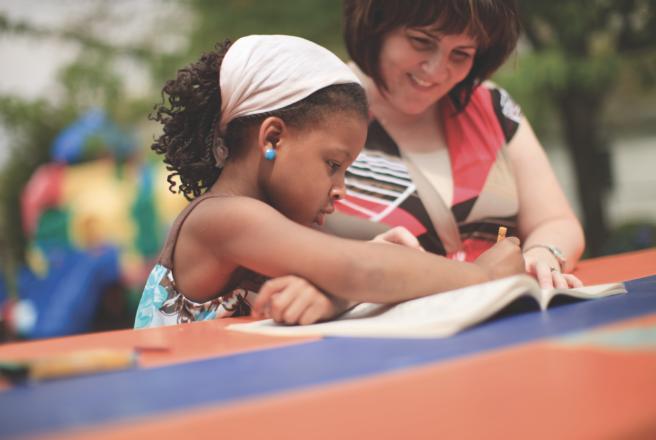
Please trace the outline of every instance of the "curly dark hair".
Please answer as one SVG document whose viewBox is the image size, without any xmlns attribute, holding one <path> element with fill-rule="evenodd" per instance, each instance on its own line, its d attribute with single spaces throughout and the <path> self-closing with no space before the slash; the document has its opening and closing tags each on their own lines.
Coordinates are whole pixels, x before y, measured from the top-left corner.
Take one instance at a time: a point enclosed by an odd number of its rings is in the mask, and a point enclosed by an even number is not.
<svg viewBox="0 0 656 440">
<path fill-rule="evenodd" d="M 163 132 L 150 147 L 158 154 L 162 154 L 168 171 L 169 190 L 174 193 L 180 192 L 189 200 L 199 196 L 209 189 L 220 176 L 221 169 L 216 167 L 212 149 L 218 134 L 221 104 L 221 96 L 219 78 L 221 63 L 231 44 L 229 39 L 215 46 L 214 51 L 203 54 L 199 60 L 179 70 L 175 79 L 167 81 L 162 90 L 162 101 L 155 106 L 148 118 L 163 124 Z M 359 84 L 349 83 L 328 86 L 291 105 L 275 111 L 240 117 L 229 122 L 223 141 L 233 158 L 239 155 L 249 137 L 249 133 L 267 117 L 276 116 L 284 120 L 286 124 L 299 128 L 306 128 L 319 123 L 329 114 L 335 112 L 352 113 L 366 120 L 368 114 L 365 92 Z M 175 189 L 177 183 L 175 177 L 179 177 L 179 191 Z"/>
</svg>

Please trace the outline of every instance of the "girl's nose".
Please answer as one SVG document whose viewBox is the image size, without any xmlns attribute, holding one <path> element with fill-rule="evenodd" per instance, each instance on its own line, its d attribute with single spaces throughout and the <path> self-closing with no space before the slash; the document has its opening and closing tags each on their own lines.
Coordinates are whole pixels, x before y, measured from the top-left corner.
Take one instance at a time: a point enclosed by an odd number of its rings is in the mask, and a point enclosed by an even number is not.
<svg viewBox="0 0 656 440">
<path fill-rule="evenodd" d="M 345 189 L 344 185 L 339 185 L 341 186 L 335 186 L 331 189 L 330 198 L 335 201 L 343 199 L 345 195 Z"/>
</svg>

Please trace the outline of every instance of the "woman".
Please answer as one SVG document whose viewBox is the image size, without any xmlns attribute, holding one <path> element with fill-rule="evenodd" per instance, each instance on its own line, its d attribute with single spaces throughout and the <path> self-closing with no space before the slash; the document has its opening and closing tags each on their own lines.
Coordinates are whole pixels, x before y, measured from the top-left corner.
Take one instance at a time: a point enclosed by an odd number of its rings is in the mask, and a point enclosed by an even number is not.
<svg viewBox="0 0 656 440">
<path fill-rule="evenodd" d="M 340 212 L 394 226 L 405 225 L 428 251 L 444 254 L 456 259 L 471 261 L 495 242 L 499 225 L 507 226 L 509 234 L 522 238 L 527 273 L 533 274 L 544 288 L 580 286 L 580 281 L 570 273 L 585 247 L 582 229 L 557 182 L 546 156 L 529 123 L 504 90 L 484 82 L 506 59 L 514 49 L 519 35 L 519 21 L 516 2 L 507 0 L 424 0 L 412 2 L 389 0 L 344 0 L 344 33 L 353 68 L 365 87 L 370 107 L 370 124 L 365 150 L 350 168 L 347 181 L 349 194 L 339 206 Z M 328 226 L 338 233 L 356 223 L 340 224 L 346 216 L 340 216 Z"/>
</svg>

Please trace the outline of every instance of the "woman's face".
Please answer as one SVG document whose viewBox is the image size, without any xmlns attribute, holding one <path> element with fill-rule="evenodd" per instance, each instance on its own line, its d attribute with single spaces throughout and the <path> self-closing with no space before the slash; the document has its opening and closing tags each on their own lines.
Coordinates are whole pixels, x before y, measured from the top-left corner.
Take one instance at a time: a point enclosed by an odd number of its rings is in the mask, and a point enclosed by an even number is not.
<svg viewBox="0 0 656 440">
<path fill-rule="evenodd" d="M 395 109 L 403 113 L 413 115 L 422 113 L 444 96 L 458 83 L 468 75 L 472 67 L 477 48 L 476 40 L 466 34 L 444 35 L 429 26 L 419 28 L 400 28 L 390 33 L 383 41 L 379 60 L 382 77 L 387 86 L 386 99 Z"/>
</svg>

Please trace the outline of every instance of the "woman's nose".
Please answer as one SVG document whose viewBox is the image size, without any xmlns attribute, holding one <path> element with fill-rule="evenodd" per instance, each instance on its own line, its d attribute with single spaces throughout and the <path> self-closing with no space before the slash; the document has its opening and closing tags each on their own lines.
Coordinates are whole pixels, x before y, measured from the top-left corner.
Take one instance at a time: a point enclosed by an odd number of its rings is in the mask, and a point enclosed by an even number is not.
<svg viewBox="0 0 656 440">
<path fill-rule="evenodd" d="M 431 80 L 438 82 L 442 82 L 446 80 L 448 76 L 448 59 L 443 56 L 441 52 L 435 52 L 426 60 L 422 63 L 422 67 L 424 71 Z"/>
</svg>

